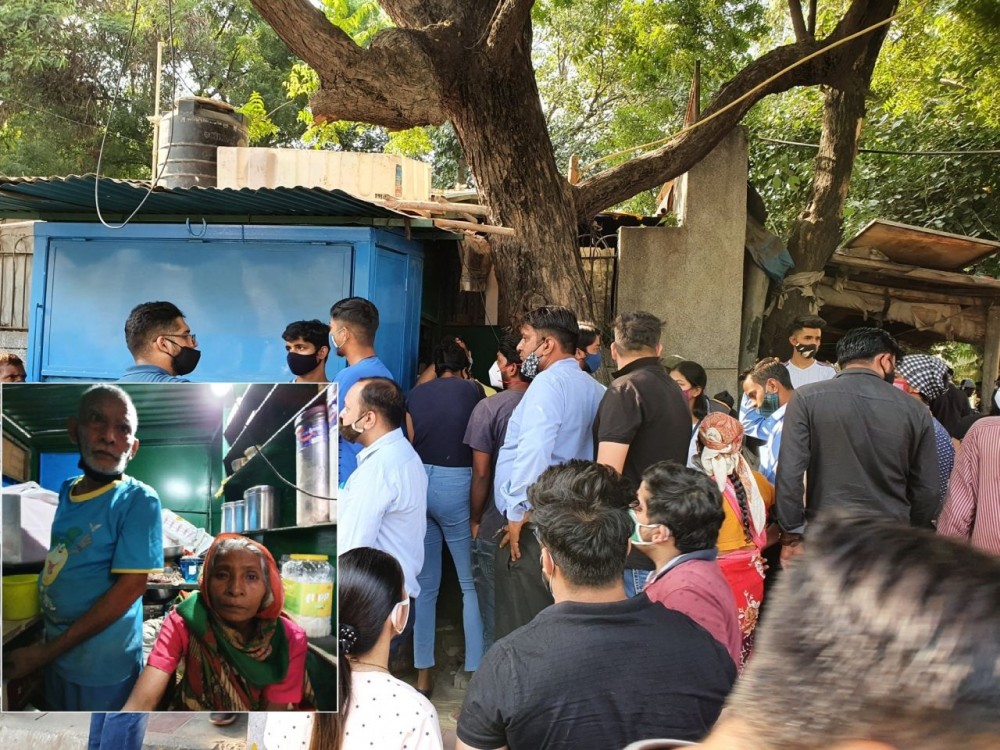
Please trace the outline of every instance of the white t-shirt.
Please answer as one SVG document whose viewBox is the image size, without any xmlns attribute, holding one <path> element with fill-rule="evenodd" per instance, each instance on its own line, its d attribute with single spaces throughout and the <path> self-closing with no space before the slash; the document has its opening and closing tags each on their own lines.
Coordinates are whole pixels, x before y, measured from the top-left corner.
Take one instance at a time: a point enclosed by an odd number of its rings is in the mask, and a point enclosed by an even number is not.
<svg viewBox="0 0 1000 750">
<path fill-rule="evenodd" d="M 356 670 L 352 672 L 350 703 L 345 724 L 342 745 L 342 750 L 404 750 L 442 750 L 442 738 L 436 710 L 426 698 L 409 685 L 386 673 Z"/>
<path fill-rule="evenodd" d="M 823 362 L 813 360 L 809 367 L 803 369 L 796 366 L 789 361 L 784 363 L 789 373 L 792 384 L 795 389 L 807 384 L 825 381 L 833 378 L 837 373 L 836 369 L 832 366 Z"/>
<path fill-rule="evenodd" d="M 313 721 L 314 717 L 312 713 L 304 712 L 255 712 L 249 714 L 247 745 L 248 750 L 308 750 L 310 746 Z"/>
</svg>

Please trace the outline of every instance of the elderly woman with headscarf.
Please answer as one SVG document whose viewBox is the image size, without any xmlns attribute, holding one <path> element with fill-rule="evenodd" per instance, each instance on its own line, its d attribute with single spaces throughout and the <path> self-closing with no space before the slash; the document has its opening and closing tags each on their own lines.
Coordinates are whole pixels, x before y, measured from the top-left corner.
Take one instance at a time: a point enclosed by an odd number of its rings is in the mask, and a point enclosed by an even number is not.
<svg viewBox="0 0 1000 750">
<path fill-rule="evenodd" d="M 907 354 L 896 364 L 896 377 L 894 385 L 925 404 L 930 410 L 930 403 L 946 391 L 949 379 L 948 365 L 942 360 L 934 356 L 923 354 Z M 940 487 L 940 496 L 943 503 L 947 492 L 949 479 L 954 464 L 955 454 L 955 444 L 945 427 L 932 415 L 935 433 L 935 442 L 938 460 Z"/>
<path fill-rule="evenodd" d="M 767 516 L 774 499 L 772 485 L 760 474 L 753 471 L 741 453 L 744 432 L 741 423 L 727 414 L 717 412 L 708 414 L 698 428 L 698 461 L 703 471 L 715 480 L 721 493 L 725 518 L 718 537 L 719 565 L 736 598 L 743 641 L 742 655 L 744 664 L 751 650 L 759 609 L 763 600 L 765 567 L 761 552 L 768 545 Z"/>
<path fill-rule="evenodd" d="M 218 535 L 206 555 L 198 591 L 181 601 L 167 617 L 124 711 L 154 711 L 173 681 L 177 685 L 172 707 L 182 710 L 231 712 L 288 710 L 313 701 L 305 669 L 307 646 L 305 631 L 282 613 L 284 599 L 280 573 L 270 552 L 254 540 L 235 534 Z"/>
</svg>

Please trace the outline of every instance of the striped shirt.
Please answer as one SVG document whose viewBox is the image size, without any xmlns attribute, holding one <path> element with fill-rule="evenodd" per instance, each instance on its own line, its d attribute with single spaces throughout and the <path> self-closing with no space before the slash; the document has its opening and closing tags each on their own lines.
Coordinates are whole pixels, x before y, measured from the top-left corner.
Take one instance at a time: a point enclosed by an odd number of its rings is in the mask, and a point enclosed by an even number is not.
<svg viewBox="0 0 1000 750">
<path fill-rule="evenodd" d="M 937 527 L 939 534 L 971 541 L 971 545 L 993 555 L 1000 555 L 1000 417 L 979 419 L 969 430 L 959 449 L 950 481 L 947 497 Z"/>
</svg>

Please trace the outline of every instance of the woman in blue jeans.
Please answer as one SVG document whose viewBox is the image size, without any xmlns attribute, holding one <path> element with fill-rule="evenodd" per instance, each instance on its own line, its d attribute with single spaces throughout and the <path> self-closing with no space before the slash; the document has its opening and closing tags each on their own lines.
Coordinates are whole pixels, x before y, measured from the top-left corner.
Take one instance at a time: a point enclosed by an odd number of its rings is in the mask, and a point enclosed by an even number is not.
<svg viewBox="0 0 1000 750">
<path fill-rule="evenodd" d="M 407 428 L 415 449 L 423 461 L 428 477 L 427 506 L 427 529 L 424 541 L 424 563 L 418 578 L 420 592 L 416 599 L 414 634 L 414 663 L 419 671 L 417 689 L 429 697 L 433 686 L 430 670 L 435 665 L 434 656 L 437 599 L 440 588 L 443 544 L 447 544 L 456 568 L 463 597 L 463 626 L 465 637 L 465 670 L 471 672 L 477 670 L 483 651 L 483 628 L 472 571 L 470 497 L 472 453 L 463 441 L 472 410 L 484 396 L 482 389 L 470 376 L 468 354 L 452 339 L 446 339 L 435 349 L 433 360 L 437 378 L 414 387 L 408 398 Z"/>
</svg>

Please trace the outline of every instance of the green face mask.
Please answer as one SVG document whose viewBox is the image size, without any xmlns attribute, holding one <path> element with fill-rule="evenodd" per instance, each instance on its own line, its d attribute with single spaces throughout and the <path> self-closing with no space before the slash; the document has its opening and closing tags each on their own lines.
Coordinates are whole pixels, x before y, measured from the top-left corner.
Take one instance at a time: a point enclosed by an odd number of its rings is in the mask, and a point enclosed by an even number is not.
<svg viewBox="0 0 1000 750">
<path fill-rule="evenodd" d="M 780 406 L 778 395 L 775 391 L 775 393 L 766 393 L 758 410 L 761 416 L 766 417 L 772 415 Z"/>
<path fill-rule="evenodd" d="M 635 510 L 630 507 L 629 514 L 634 523 L 634 528 L 630 540 L 632 544 L 641 546 L 655 544 L 651 541 L 646 541 L 641 538 L 641 528 L 648 528 L 653 529 L 663 524 L 643 524 L 638 519 Z"/>
</svg>

